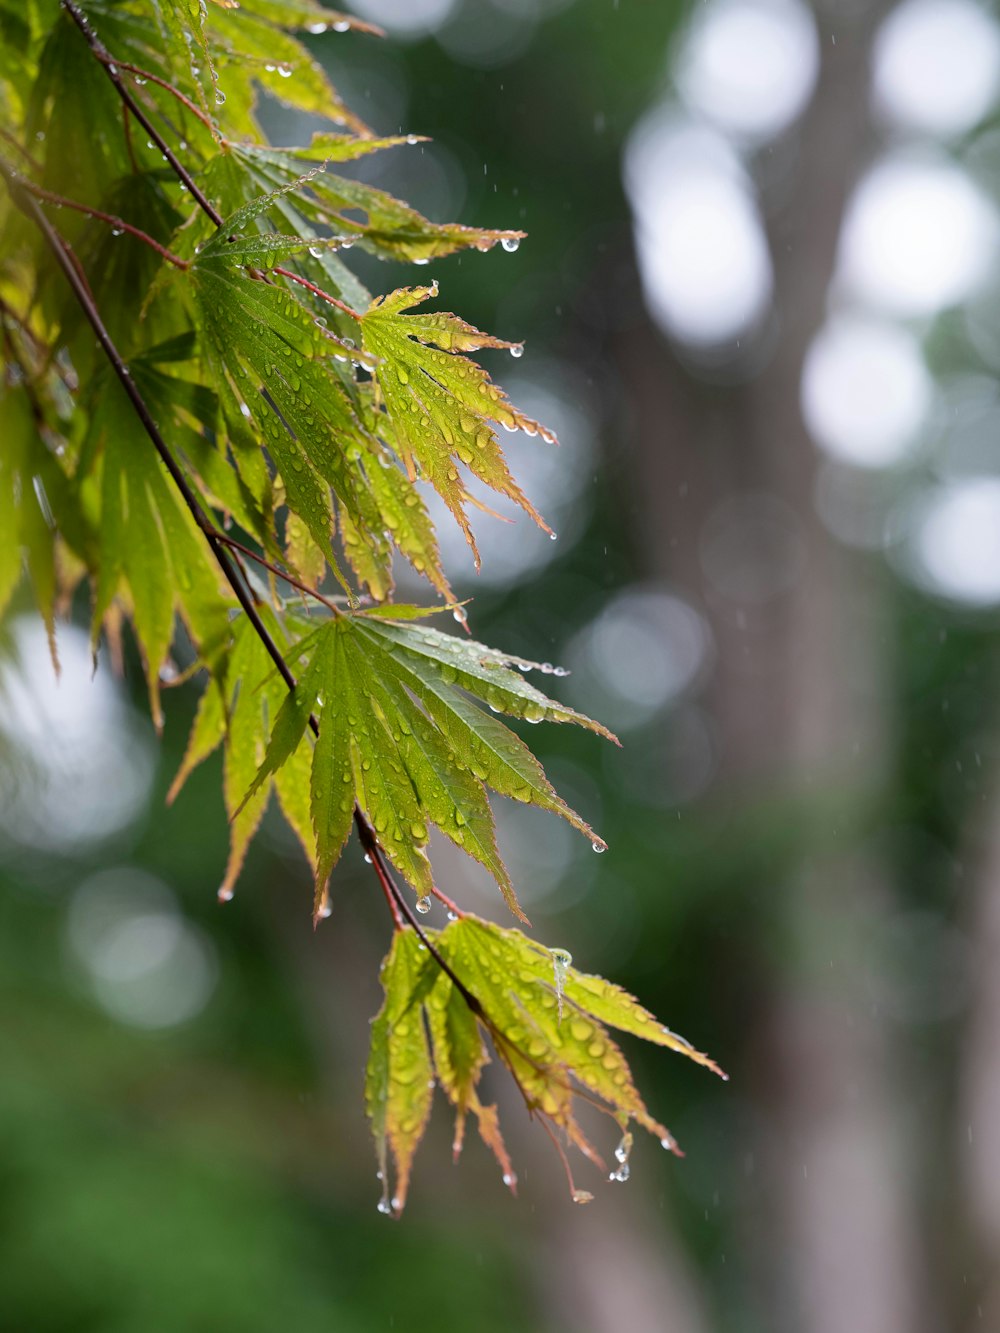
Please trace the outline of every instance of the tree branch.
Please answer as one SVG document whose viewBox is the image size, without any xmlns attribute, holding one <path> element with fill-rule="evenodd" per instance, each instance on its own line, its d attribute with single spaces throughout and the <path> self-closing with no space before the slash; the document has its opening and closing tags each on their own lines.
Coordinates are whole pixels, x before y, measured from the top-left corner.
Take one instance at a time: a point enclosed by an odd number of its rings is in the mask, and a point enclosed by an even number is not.
<svg viewBox="0 0 1000 1333">
<path fill-rule="evenodd" d="M 296 688 L 296 679 L 261 618 L 253 598 L 227 548 L 231 540 L 218 531 L 168 447 L 125 362 L 104 325 L 90 291 L 73 262 L 62 239 L 46 217 L 33 195 L 23 188 L 19 178 L 6 178 L 13 202 L 34 222 L 45 238 L 138 417 L 191 514 L 203 534 L 243 610 L 290 691 Z M 371 859 L 384 892 L 396 904 L 393 913 L 398 924 L 400 914 L 413 929 L 434 960 L 452 982 L 473 1014 L 488 1023 L 481 1005 L 423 931 L 410 906 L 391 876 L 375 832 L 356 803 L 353 816 L 362 846 Z M 309 727 L 318 737 L 319 725 L 314 715 L 309 717 Z"/>
<path fill-rule="evenodd" d="M 195 201 L 217 226 L 221 225 L 222 217 L 201 191 L 187 170 L 179 160 L 167 142 L 153 125 L 122 79 L 113 58 L 92 28 L 86 16 L 73 0 L 61 0 L 61 5 L 80 30 L 95 56 L 102 65 L 123 103 L 145 130 Z"/>
<path fill-rule="evenodd" d="M 42 201 L 50 203 L 59 208 L 66 208 L 94 218 L 107 224 L 113 229 L 131 234 L 158 253 L 165 260 L 180 269 L 190 268 L 190 263 L 172 252 L 144 231 L 116 215 L 111 214 L 48 190 L 26 178 L 0 157 L 0 170 L 6 178 Z"/>
</svg>

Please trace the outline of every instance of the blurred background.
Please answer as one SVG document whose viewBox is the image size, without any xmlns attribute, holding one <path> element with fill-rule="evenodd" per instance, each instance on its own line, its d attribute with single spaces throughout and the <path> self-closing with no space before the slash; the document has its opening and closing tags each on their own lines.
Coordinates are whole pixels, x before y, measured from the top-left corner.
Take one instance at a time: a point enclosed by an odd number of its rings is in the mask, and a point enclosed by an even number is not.
<svg viewBox="0 0 1000 1333">
<path fill-rule="evenodd" d="M 597 1201 L 574 1208 L 552 1149 L 501 1076 L 493 1080 L 522 1187 L 512 1200 L 478 1141 L 453 1169 L 448 1115 L 439 1103 L 402 1223 L 382 1218 L 362 1102 L 363 1064 L 390 922 L 354 844 L 333 878 L 333 918 L 311 932 L 309 875 L 280 819 L 269 817 L 231 904 L 216 904 L 227 839 L 217 762 L 196 773 L 172 810 L 163 805 L 195 705 L 191 689 L 170 690 L 163 745 L 152 737 L 135 660 L 124 682 L 92 669 L 84 629 L 61 631 L 62 684 L 54 685 L 42 629 L 25 614 L 8 618 L 0 681 L 0 1326 L 37 1333 L 135 1333 L 411 1330 L 564 1333 L 924 1333 L 1000 1326 L 1000 272 L 1000 24 L 974 0 L 654 0 L 355 0 L 355 12 L 386 27 L 388 40 L 333 33 L 308 39 L 350 104 L 378 131 L 432 135 L 358 168 L 435 218 L 528 230 L 519 252 L 454 257 L 421 272 L 357 262 L 374 291 L 437 277 L 444 306 L 527 348 L 489 362 L 519 405 L 559 430 L 561 449 L 511 436 L 511 466 L 560 538 L 482 520 L 483 574 L 476 578 L 458 534 L 442 528 L 447 559 L 478 638 L 572 670 L 553 690 L 620 732 L 623 751 L 550 727 L 530 734 L 558 787 L 611 843 L 604 858 L 554 818 L 501 802 L 501 845 L 540 939 L 622 983 L 731 1073 L 728 1086 L 671 1055 L 627 1047 L 651 1108 L 681 1140 L 683 1162 L 638 1141 L 627 1185 L 577 1173 Z M 442 885 L 466 907 L 504 920 L 499 899 L 469 863 L 438 848 Z M 267 119 L 276 142 L 303 142 L 314 127 L 274 104 Z"/>
</svg>

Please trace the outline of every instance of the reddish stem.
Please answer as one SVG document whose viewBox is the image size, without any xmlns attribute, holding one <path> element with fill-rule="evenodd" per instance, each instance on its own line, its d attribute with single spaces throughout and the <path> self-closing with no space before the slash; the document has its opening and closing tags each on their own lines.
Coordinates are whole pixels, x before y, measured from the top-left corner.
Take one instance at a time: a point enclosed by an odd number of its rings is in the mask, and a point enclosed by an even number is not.
<svg viewBox="0 0 1000 1333">
<path fill-rule="evenodd" d="M 449 912 L 460 918 L 466 915 L 453 900 L 436 886 L 433 886 L 432 891 L 433 895 L 444 905 Z"/>
<path fill-rule="evenodd" d="M 272 271 L 302 286 L 331 305 L 339 309 L 357 322 L 361 322 L 361 316 L 349 306 L 305 278 L 286 268 L 276 266 Z"/>
<path fill-rule="evenodd" d="M 152 72 L 130 63 L 115 59 L 105 52 L 97 56 L 105 65 L 112 64 L 119 70 L 127 71 L 143 81 L 152 83 L 162 88 L 174 97 L 192 114 L 214 133 L 216 128 L 210 116 L 206 113 L 173 84 Z"/>
<path fill-rule="evenodd" d="M 300 581 L 287 570 L 273 563 L 244 544 L 224 533 L 215 530 L 215 535 L 230 547 L 256 562 L 299 591 L 318 600 L 329 609 L 334 616 L 341 616 L 341 610 L 329 599 L 317 590 Z"/>
<path fill-rule="evenodd" d="M 189 262 L 174 254 L 148 234 L 122 218 L 52 192 L 34 183 L 23 176 L 19 176 L 17 182 L 22 188 L 44 202 L 60 207 L 64 207 L 94 218 L 107 224 L 114 229 L 131 234 L 157 252 L 164 259 L 180 269 L 190 268 Z"/>
</svg>

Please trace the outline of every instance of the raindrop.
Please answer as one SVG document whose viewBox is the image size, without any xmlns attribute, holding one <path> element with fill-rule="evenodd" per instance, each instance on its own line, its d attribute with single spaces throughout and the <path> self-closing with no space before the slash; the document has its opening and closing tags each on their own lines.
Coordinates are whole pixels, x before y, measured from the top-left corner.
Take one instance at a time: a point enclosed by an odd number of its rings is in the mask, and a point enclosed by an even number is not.
<svg viewBox="0 0 1000 1333">
<path fill-rule="evenodd" d="M 625 1131 L 621 1140 L 615 1149 L 614 1155 L 617 1161 L 621 1164 L 625 1164 L 628 1160 L 633 1144 L 633 1136 L 631 1132 Z"/>
<path fill-rule="evenodd" d="M 351 25 L 349 21 L 344 19 L 333 22 L 333 31 L 340 33 L 348 31 Z"/>
<path fill-rule="evenodd" d="M 372 858 L 369 853 L 365 853 L 363 859 L 366 864 L 372 864 Z"/>
<path fill-rule="evenodd" d="M 226 94 L 221 89 L 217 89 L 215 95 L 215 100 L 217 105 L 223 105 L 226 100 Z"/>
<path fill-rule="evenodd" d="M 117 66 L 110 62 L 107 67 L 109 72 L 112 76 L 116 76 L 118 72 Z"/>
<path fill-rule="evenodd" d="M 321 919 L 328 919 L 332 914 L 333 909 L 331 904 L 328 902 L 324 902 L 319 910 L 318 915 Z"/>
<path fill-rule="evenodd" d="M 510 347 L 510 354 L 513 358 L 518 359 L 523 355 L 524 348 L 522 344 L 515 344 Z"/>
<path fill-rule="evenodd" d="M 329 25 L 324 22 L 319 22 L 308 25 L 307 30 L 310 34 L 317 35 L 321 34 L 327 31 Z"/>
<path fill-rule="evenodd" d="M 222 886 L 217 893 L 217 900 L 222 903 L 231 901 L 233 898 L 233 889 L 227 886 Z"/>
<path fill-rule="evenodd" d="M 502 237 L 501 242 L 502 248 L 509 253 L 517 252 L 521 240 L 517 237 Z"/>
<path fill-rule="evenodd" d="M 134 82 L 136 86 L 144 86 L 148 80 L 140 76 L 136 75 L 134 78 Z"/>
<path fill-rule="evenodd" d="M 380 1214 L 386 1215 L 390 1215 L 393 1210 L 390 1202 L 387 1197 L 384 1196 L 378 1200 L 377 1209 Z"/>
<path fill-rule="evenodd" d="M 406 140 L 407 144 L 412 145 L 416 145 L 419 141 L 419 137 L 416 135 L 411 133 L 406 136 Z"/>
<path fill-rule="evenodd" d="M 418 899 L 415 905 L 417 912 L 423 915 L 427 914 L 431 909 L 432 904 L 430 896 L 424 895 Z"/>
<path fill-rule="evenodd" d="M 556 541 L 558 536 L 557 532 L 550 532 L 549 537 L 550 541 Z"/>
<path fill-rule="evenodd" d="M 447 913 L 447 918 L 449 922 L 453 922 L 458 920 L 458 915 L 456 912 L 449 910 Z"/>
<path fill-rule="evenodd" d="M 323 253 L 322 247 L 316 246 L 309 246 L 308 251 L 311 256 L 318 259 L 322 257 Z"/>
<path fill-rule="evenodd" d="M 575 1189 L 572 1194 L 572 1201 L 577 1204 L 587 1204 L 593 1201 L 594 1195 L 588 1191 L 580 1189 Z"/>
<path fill-rule="evenodd" d="M 592 848 L 595 853 L 602 854 L 607 850 L 607 844 L 601 841 L 596 840 L 592 842 Z"/>
<path fill-rule="evenodd" d="M 111 232 L 112 237 L 120 237 L 123 233 L 123 228 L 118 228 L 112 227 Z"/>
<path fill-rule="evenodd" d="M 280 77 L 285 78 L 289 78 L 293 72 L 291 66 L 284 64 L 277 65 L 277 71 Z"/>
<path fill-rule="evenodd" d="M 568 951 L 561 949 L 550 949 L 553 964 L 554 982 L 558 1008 L 558 1018 L 561 1023 L 563 1013 L 564 990 L 567 971 L 572 962 L 572 956 Z"/>
<path fill-rule="evenodd" d="M 609 1174 L 609 1180 L 623 1183 L 629 1179 L 630 1173 L 630 1167 L 626 1161 L 615 1171 Z"/>
<path fill-rule="evenodd" d="M 509 1188 L 513 1189 L 517 1183 L 517 1178 L 515 1174 L 511 1172 L 505 1172 L 502 1177 L 503 1184 Z"/>
<path fill-rule="evenodd" d="M 467 613 L 463 607 L 456 607 L 453 612 L 453 617 L 455 621 L 463 625 L 467 623 L 468 619 Z"/>
</svg>

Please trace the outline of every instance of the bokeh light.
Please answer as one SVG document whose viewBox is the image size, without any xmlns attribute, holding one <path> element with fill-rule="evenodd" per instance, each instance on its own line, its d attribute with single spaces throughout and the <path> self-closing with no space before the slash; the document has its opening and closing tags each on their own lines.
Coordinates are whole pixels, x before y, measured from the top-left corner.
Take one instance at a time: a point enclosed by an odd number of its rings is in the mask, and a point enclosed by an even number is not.
<svg viewBox="0 0 1000 1333">
<path fill-rule="evenodd" d="M 917 339 L 905 329 L 891 323 L 856 314 L 843 313 L 830 319 L 815 337 L 808 350 L 803 367 L 801 394 L 803 417 L 815 441 L 833 457 L 859 467 L 883 467 L 899 462 L 915 444 L 932 402 L 932 384 Z"/>
<path fill-rule="evenodd" d="M 907 0 L 892 10 L 877 33 L 873 54 L 874 95 L 877 108 L 888 120 L 912 130 L 943 137 L 962 135 L 981 121 L 991 109 L 1000 87 L 1000 33 L 995 18 L 972 0 Z"/>
<path fill-rule="evenodd" d="M 205 1007 L 215 987 L 218 969 L 214 948 L 204 933 L 183 917 L 175 897 L 166 884 L 147 873 L 131 868 L 121 867 L 100 872 L 83 882 L 73 895 L 67 919 L 67 940 L 76 959 L 82 966 L 94 998 L 116 1020 L 139 1028 L 156 1029 L 172 1027 L 192 1019 Z"/>
<path fill-rule="evenodd" d="M 818 39 L 815 20 L 808 7 L 794 0 L 714 0 L 696 10 L 676 61 L 676 82 L 681 95 L 691 110 L 704 115 L 721 129 L 746 142 L 758 143 L 771 139 L 789 127 L 805 107 L 815 84 L 819 63 Z"/>
<path fill-rule="evenodd" d="M 154 769 L 150 729 L 125 702 L 108 670 L 94 671 L 88 636 L 73 625 L 60 625 L 58 635 L 60 674 L 56 675 L 44 629 L 38 620 L 26 617 L 15 620 L 10 628 L 11 652 L 0 663 L 0 828 L 8 839 L 23 846 L 68 854 L 98 844 L 124 830 L 144 812 Z"/>
<path fill-rule="evenodd" d="M 693 686 L 710 663 L 712 648 L 708 625 L 694 608 L 677 596 L 637 586 L 617 594 L 569 646 L 566 657 L 573 671 L 567 691 L 584 709 L 604 718 L 612 727 L 624 730 L 643 725 Z"/>
<path fill-rule="evenodd" d="M 908 551 L 911 572 L 918 582 L 935 594 L 966 606 L 984 608 L 1000 604 L 1000 477 L 984 476 L 960 481 L 931 490 L 921 497 L 915 508 Z"/>
<path fill-rule="evenodd" d="M 843 226 L 839 258 L 841 279 L 852 295 L 899 316 L 928 316 L 967 299 L 988 276 L 996 261 L 998 230 L 995 209 L 962 169 L 943 157 L 909 154 L 889 156 L 878 162 L 860 182 L 849 204 Z"/>
<path fill-rule="evenodd" d="M 737 154 L 721 134 L 682 118 L 668 105 L 656 108 L 639 122 L 628 139 L 624 161 L 625 185 L 634 214 L 637 255 L 647 305 L 656 322 L 670 335 L 690 345 L 711 346 L 729 342 L 754 330 L 769 309 L 773 283 L 770 260 L 752 187 Z"/>
</svg>

